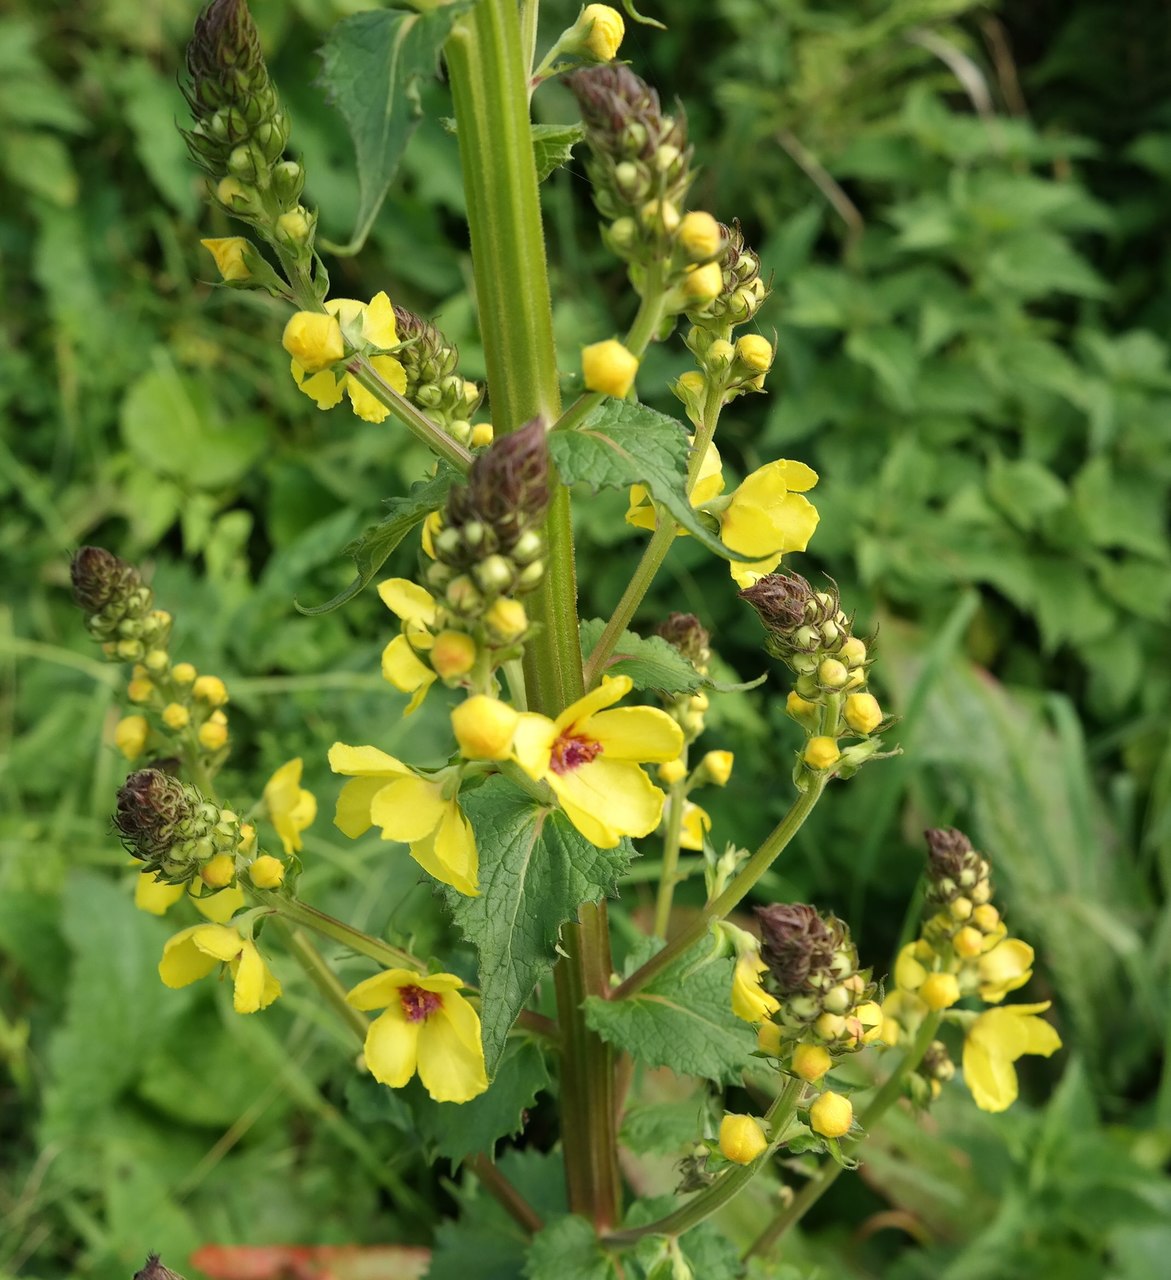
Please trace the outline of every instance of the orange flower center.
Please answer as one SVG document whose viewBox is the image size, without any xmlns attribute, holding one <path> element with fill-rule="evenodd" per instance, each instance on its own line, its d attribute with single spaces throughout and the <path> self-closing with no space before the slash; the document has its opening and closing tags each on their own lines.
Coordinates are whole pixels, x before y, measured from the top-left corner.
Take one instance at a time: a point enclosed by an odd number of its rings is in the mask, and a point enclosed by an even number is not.
<svg viewBox="0 0 1171 1280">
<path fill-rule="evenodd" d="M 426 1021 L 428 1017 L 442 1007 L 442 998 L 440 994 L 425 990 L 417 986 L 411 985 L 400 988 L 400 997 L 403 1010 L 408 1021 L 413 1022 Z"/>
<path fill-rule="evenodd" d="M 550 760 L 550 770 L 559 775 L 563 775 L 595 759 L 603 750 L 601 743 L 585 737 L 562 734 L 553 745 Z"/>
</svg>

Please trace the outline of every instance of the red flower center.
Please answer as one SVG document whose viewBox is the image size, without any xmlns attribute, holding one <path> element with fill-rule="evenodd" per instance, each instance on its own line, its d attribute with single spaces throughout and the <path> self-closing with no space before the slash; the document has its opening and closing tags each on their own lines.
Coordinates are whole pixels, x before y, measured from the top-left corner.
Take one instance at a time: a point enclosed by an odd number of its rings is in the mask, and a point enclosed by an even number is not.
<svg viewBox="0 0 1171 1280">
<path fill-rule="evenodd" d="M 413 1022 L 425 1021 L 432 1014 L 442 1007 L 442 995 L 411 985 L 400 988 L 400 997 L 403 1010 L 408 1021 Z"/>
<path fill-rule="evenodd" d="M 553 745 L 550 760 L 550 769 L 560 776 L 594 760 L 603 750 L 601 743 L 588 738 L 562 734 Z"/>
</svg>

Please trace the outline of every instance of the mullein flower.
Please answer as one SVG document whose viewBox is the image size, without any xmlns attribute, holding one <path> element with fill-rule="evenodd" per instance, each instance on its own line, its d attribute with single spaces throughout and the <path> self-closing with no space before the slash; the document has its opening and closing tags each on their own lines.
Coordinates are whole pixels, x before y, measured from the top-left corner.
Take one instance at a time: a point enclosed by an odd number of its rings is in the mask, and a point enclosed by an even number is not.
<svg viewBox="0 0 1171 1280">
<path fill-rule="evenodd" d="M 663 792 L 652 784 L 640 764 L 671 761 L 679 756 L 684 741 L 678 725 L 663 711 L 649 707 L 611 708 L 633 688 L 630 677 L 604 677 L 600 686 L 566 708 L 555 720 L 535 713 L 521 713 L 512 746 L 517 763 L 535 780 L 547 782 L 578 832 L 600 848 L 614 848 L 623 836 L 641 837 L 650 834 L 659 825 L 665 798 Z"/>
<path fill-rule="evenodd" d="M 299 389 L 323 409 L 333 408 L 348 393 L 354 412 L 367 421 L 381 422 L 389 415 L 389 409 L 344 368 L 339 374 L 334 368 L 350 353 L 364 354 L 377 374 L 400 395 L 408 385 L 403 365 L 395 355 L 386 354 L 399 346 L 394 308 L 385 292 L 380 292 L 367 304 L 346 297 L 327 300 L 325 312 L 298 311 L 288 320 L 281 342 L 291 357 L 290 371 Z"/>
<path fill-rule="evenodd" d="M 335 824 L 347 837 L 358 838 L 373 825 L 380 827 L 383 839 L 406 843 L 414 860 L 436 879 L 471 897 L 478 894 L 478 856 L 473 831 L 458 803 L 458 774 L 448 769 L 431 776 L 420 775 L 397 759 L 371 746 L 354 747 L 335 742 L 328 753 L 332 771 L 352 778 L 342 789 L 337 802 Z"/>
<path fill-rule="evenodd" d="M 437 328 L 414 313 L 395 304 L 394 311 L 399 348 L 395 356 L 402 366 L 406 382 L 403 395 L 462 443 L 485 444 L 491 441 L 491 426 L 480 424 L 488 429 L 488 439 L 475 439 L 475 430 L 468 421 L 483 397 L 481 388 L 457 375 L 458 351 Z"/>
<path fill-rule="evenodd" d="M 841 1138 L 849 1132 L 853 1123 L 853 1107 L 849 1099 L 831 1091 L 824 1091 L 809 1107 L 809 1123 L 814 1132 L 828 1138 Z"/>
<path fill-rule="evenodd" d="M 1062 1044 L 1057 1031 L 1038 1015 L 1050 1008 L 1050 1001 L 1033 1004 L 1009 1005 L 989 1010 L 978 1016 L 966 1031 L 962 1060 L 964 1079 L 979 1109 L 997 1113 L 1008 1108 L 1017 1099 L 1019 1087 L 1014 1064 L 1021 1057 L 1027 1055 L 1051 1056 Z"/>
<path fill-rule="evenodd" d="M 185 895 L 189 897 L 199 912 L 212 922 L 224 924 L 246 903 L 243 892 L 237 885 L 209 894 L 200 880 L 185 884 L 173 884 L 158 879 L 154 873 L 147 871 L 136 875 L 134 901 L 138 909 L 153 915 L 162 916 Z"/>
<path fill-rule="evenodd" d="M 680 848 L 697 851 L 702 850 L 712 825 L 710 815 L 699 805 L 686 799 L 683 803 L 682 825 L 680 839 Z"/>
<path fill-rule="evenodd" d="M 376 975 L 356 985 L 346 998 L 358 1010 L 384 1009 L 383 1013 L 371 1022 L 366 1036 L 364 1057 L 367 1067 L 376 1080 L 392 1088 L 402 1088 L 416 1072 L 434 1101 L 465 1103 L 488 1089 L 479 1015 L 459 991 L 464 982 L 454 974 L 421 975 L 406 969 L 392 969 Z"/>
<path fill-rule="evenodd" d="M 317 802 L 313 794 L 300 786 L 304 761 L 299 757 L 285 763 L 276 770 L 265 785 L 263 795 L 269 818 L 281 839 L 286 855 L 299 852 L 302 847 L 301 832 L 309 827 L 316 818 Z"/>
<path fill-rule="evenodd" d="M 251 1013 L 264 1009 L 281 995 L 281 985 L 269 970 L 253 940 L 242 936 L 236 929 L 220 924 L 200 924 L 184 930 L 167 940 L 158 973 L 166 986 L 173 988 L 184 987 L 209 974 L 220 965 L 227 964 L 234 983 L 233 1003 L 236 1013 Z"/>
<path fill-rule="evenodd" d="M 761 1124 L 752 1116 L 729 1113 L 722 1118 L 719 1133 L 719 1148 L 722 1155 L 731 1162 L 743 1165 L 751 1164 L 768 1149 L 769 1143 Z"/>
<path fill-rule="evenodd" d="M 383 676 L 396 690 L 412 695 L 403 715 L 411 715 L 417 710 L 437 677 L 435 672 L 419 655 L 430 650 L 434 643 L 433 629 L 437 627 L 439 612 L 435 599 L 426 589 L 407 579 L 387 579 L 378 585 L 378 593 L 383 602 L 400 619 L 402 626 L 400 635 L 391 640 L 383 651 L 381 664 Z"/>
</svg>

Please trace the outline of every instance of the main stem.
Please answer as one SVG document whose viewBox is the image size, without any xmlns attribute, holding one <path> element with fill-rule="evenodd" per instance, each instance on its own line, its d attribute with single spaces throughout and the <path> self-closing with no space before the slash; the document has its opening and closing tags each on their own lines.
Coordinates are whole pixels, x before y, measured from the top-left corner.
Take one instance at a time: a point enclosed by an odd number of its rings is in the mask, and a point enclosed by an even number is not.
<svg viewBox="0 0 1171 1280">
<path fill-rule="evenodd" d="M 528 61 L 515 0 L 482 0 L 456 23 L 445 49 L 457 120 L 475 279 L 494 428 L 502 435 L 539 416 L 551 425 L 560 413 L 560 401 L 550 297 L 528 105 Z M 610 1050 L 585 1024 L 582 1001 L 607 989 L 611 966 L 605 905 L 583 905 L 577 924 L 564 928 L 555 981 L 563 1045 L 560 1097 L 563 1141 L 570 1208 L 604 1228 L 616 1220 L 621 1200 L 614 1116 L 614 1072 Z M 546 522 L 547 574 L 528 607 L 540 630 L 525 652 L 525 678 L 529 707 L 552 717 L 584 693 L 576 605 L 576 586 L 568 489 L 557 485 Z"/>
</svg>

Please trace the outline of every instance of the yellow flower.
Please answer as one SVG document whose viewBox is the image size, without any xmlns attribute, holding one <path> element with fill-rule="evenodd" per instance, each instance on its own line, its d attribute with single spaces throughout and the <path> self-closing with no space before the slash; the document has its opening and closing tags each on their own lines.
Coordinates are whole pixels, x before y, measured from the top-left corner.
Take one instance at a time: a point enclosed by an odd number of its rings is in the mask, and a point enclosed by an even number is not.
<svg viewBox="0 0 1171 1280">
<path fill-rule="evenodd" d="M 831 768 L 840 758 L 840 752 L 834 739 L 827 736 L 814 736 L 809 739 L 801 757 L 810 768 L 821 770 Z"/>
<path fill-rule="evenodd" d="M 734 753 L 726 750 L 712 750 L 705 754 L 700 763 L 700 770 L 709 782 L 717 786 L 722 787 L 726 785 L 730 777 L 734 761 Z"/>
<path fill-rule="evenodd" d="M 298 757 L 279 767 L 266 783 L 263 794 L 269 817 L 281 840 L 286 854 L 291 854 L 303 848 L 300 833 L 311 825 L 316 818 L 317 802 L 313 794 L 300 786 L 303 767 L 302 759 Z"/>
<path fill-rule="evenodd" d="M 685 849 L 703 851 L 705 836 L 711 830 L 711 819 L 709 814 L 700 806 L 690 801 L 684 801 L 680 846 Z"/>
<path fill-rule="evenodd" d="M 126 759 L 132 762 L 143 754 L 149 735 L 149 725 L 145 717 L 137 714 L 121 718 L 114 729 L 114 744 Z"/>
<path fill-rule="evenodd" d="M 457 992 L 463 981 L 453 974 L 439 974 L 426 977 L 405 969 L 391 969 L 359 983 L 347 996 L 348 1003 L 363 1011 L 381 1008 L 386 1010 L 370 1024 L 365 1041 L 365 1062 L 373 1077 L 392 1088 L 402 1088 L 417 1071 L 430 1096 L 438 1102 L 466 1102 L 488 1089 L 479 1018 L 471 1004 Z"/>
<path fill-rule="evenodd" d="M 746 1165 L 751 1163 L 767 1150 L 769 1144 L 761 1124 L 752 1116 L 728 1113 L 722 1119 L 719 1134 L 719 1148 L 725 1158 L 737 1164 Z"/>
<path fill-rule="evenodd" d="M 261 855 L 252 862 L 248 868 L 249 876 L 254 886 L 264 890 L 273 889 L 279 886 L 284 879 L 286 872 L 285 865 L 276 857 L 269 855 Z"/>
<path fill-rule="evenodd" d="M 644 772 L 640 762 L 662 763 L 680 756 L 684 738 L 678 725 L 663 711 L 642 706 L 607 710 L 633 688 L 630 677 L 604 677 L 600 686 L 562 711 L 555 721 L 535 713 L 521 713 L 514 738 L 514 755 L 520 765 L 535 781 L 547 781 L 575 828 L 599 848 L 613 848 L 624 835 L 638 837 L 654 831 L 660 820 L 665 797 Z"/>
<path fill-rule="evenodd" d="M 718 497 L 724 487 L 721 458 L 714 443 L 709 443 L 706 450 L 689 499 L 692 507 L 699 508 Z M 643 485 L 633 485 L 630 491 L 630 503 L 625 522 L 635 526 L 653 531 L 656 526 L 656 512 L 649 492 Z M 682 536 L 687 531 L 677 526 L 676 536 Z"/>
<path fill-rule="evenodd" d="M 334 772 L 353 778 L 341 789 L 334 822 L 348 837 L 358 838 L 372 825 L 380 826 L 383 839 L 407 843 L 412 857 L 432 876 L 468 896 L 478 895 L 478 857 L 473 831 L 459 807 L 457 790 L 447 798 L 444 794 L 454 776 L 446 771 L 431 778 L 420 777 L 401 762 L 372 746 L 356 747 L 335 743 L 329 750 L 329 762 Z"/>
<path fill-rule="evenodd" d="M 691 211 L 683 216 L 678 229 L 678 242 L 688 257 L 694 261 L 701 261 L 712 258 L 719 250 L 722 242 L 722 235 L 719 223 L 711 214 L 703 211 Z"/>
<path fill-rule="evenodd" d="M 756 374 L 766 373 L 771 367 L 775 354 L 771 343 L 760 334 L 745 334 L 738 339 L 735 349 L 736 355 L 744 365 Z"/>
<path fill-rule="evenodd" d="M 622 344 L 616 340 L 610 339 L 587 346 L 582 350 L 582 361 L 584 384 L 587 390 L 602 393 L 619 398 L 625 397 L 632 387 L 639 365 L 638 359 Z"/>
<path fill-rule="evenodd" d="M 825 1091 L 809 1107 L 809 1119 L 811 1128 L 823 1136 L 831 1138 L 839 1138 L 848 1133 L 853 1121 L 853 1108 L 849 1099 L 831 1091 Z"/>
<path fill-rule="evenodd" d="M 154 872 L 146 871 L 136 877 L 134 906 L 152 915 L 161 916 L 187 893 L 200 913 L 216 923 L 224 924 L 246 903 L 243 891 L 237 886 L 212 894 L 206 893 L 202 884 L 197 881 L 188 885 L 174 885 L 158 879 Z"/>
<path fill-rule="evenodd" d="M 875 697 L 868 693 L 854 693 L 847 696 L 844 706 L 844 714 L 849 727 L 859 734 L 868 736 L 876 729 L 883 719 L 883 715 L 880 705 Z"/>
<path fill-rule="evenodd" d="M 226 282 L 247 280 L 252 274 L 246 260 L 246 255 L 252 249 L 249 243 L 244 237 L 202 238 L 200 244 L 209 251 L 222 278 Z"/>
<path fill-rule="evenodd" d="M 515 709 L 500 700 L 483 695 L 473 695 L 451 712 L 452 725 L 462 756 L 472 760 L 504 760 L 510 756 L 513 735 L 520 717 Z"/>
<path fill-rule="evenodd" d="M 937 972 L 927 975 L 918 990 L 919 998 L 932 1010 L 937 1011 L 952 1007 L 959 999 L 961 994 L 958 980 L 954 974 Z"/>
<path fill-rule="evenodd" d="M 1033 948 L 1020 939 L 1004 938 L 978 959 L 977 967 L 980 983 L 978 990 L 981 999 L 990 1004 L 999 1004 L 1008 993 L 1025 985 L 1031 976 L 1034 956 Z"/>
<path fill-rule="evenodd" d="M 300 390 L 325 410 L 337 405 L 344 394 L 348 394 L 355 412 L 366 421 L 382 422 L 390 411 L 352 375 L 343 371 L 340 378 L 331 367 L 344 357 L 347 346 L 365 353 L 371 365 L 384 381 L 400 394 L 406 390 L 406 376 L 402 364 L 391 355 L 371 353 L 396 347 L 398 340 L 393 307 L 385 292 L 379 292 L 368 305 L 352 299 L 336 298 L 326 302 L 327 314 L 300 311 L 290 320 L 285 332 L 284 345 L 292 357 L 291 373 Z"/>
<path fill-rule="evenodd" d="M 1018 1096 L 1018 1081 L 1013 1063 L 1027 1053 L 1049 1057 L 1062 1043 L 1055 1029 L 1046 1021 L 1035 1015 L 1049 1009 L 1050 1001 L 1034 1004 L 1005 1006 L 987 1011 L 978 1017 L 968 1031 L 963 1048 L 963 1071 L 965 1081 L 978 1107 L 990 1113 L 1006 1110 Z"/>
<path fill-rule="evenodd" d="M 193 696 L 198 700 L 205 702 L 214 707 L 219 707 L 227 703 L 229 699 L 228 691 L 224 682 L 220 677 L 212 675 L 205 675 L 197 677 L 192 687 Z"/>
<path fill-rule="evenodd" d="M 610 62 L 615 56 L 624 38 L 625 28 L 621 15 L 612 7 L 602 4 L 589 4 L 584 8 L 575 26 L 584 33 L 582 48 L 600 62 Z"/>
<path fill-rule="evenodd" d="M 417 656 L 417 651 L 427 651 L 433 646 L 434 639 L 430 629 L 436 624 L 437 610 L 434 598 L 422 587 L 408 579 L 396 578 L 379 583 L 378 592 L 385 605 L 402 621 L 402 633 L 388 644 L 382 653 L 382 673 L 385 680 L 401 692 L 410 694 L 411 698 L 403 714 L 411 715 L 418 709 L 431 685 L 437 679 L 435 672 Z"/>
<path fill-rule="evenodd" d="M 255 944 L 232 928 L 219 924 L 200 924 L 182 931 L 167 941 L 158 969 L 162 981 L 170 988 L 184 987 L 211 973 L 220 964 L 227 963 L 234 980 L 234 1007 L 237 1013 L 253 1013 L 266 1007 L 281 995 L 281 985 L 268 969 Z"/>
<path fill-rule="evenodd" d="M 742 1020 L 755 1024 L 766 1022 L 780 1007 L 779 1002 L 761 987 L 760 976 L 768 967 L 760 958 L 759 953 L 747 953 L 740 956 L 734 969 L 731 993 L 731 1005 L 733 1013 Z"/>
<path fill-rule="evenodd" d="M 758 558 L 748 561 L 729 561 L 732 576 L 740 588 L 751 587 L 761 576 L 775 570 L 784 553 L 805 550 L 820 518 L 815 507 L 802 495 L 817 483 L 817 474 L 803 463 L 783 459 L 768 464 L 749 475 L 733 493 L 727 507 L 719 514 L 722 540 L 732 550 Z"/>
<path fill-rule="evenodd" d="M 927 1012 L 927 1007 L 917 995 L 903 987 L 890 992 L 885 998 L 882 1005 L 883 1020 L 881 1038 L 885 1044 L 892 1046 L 899 1042 L 903 1035 L 911 1033 L 918 1028 Z"/>
</svg>

